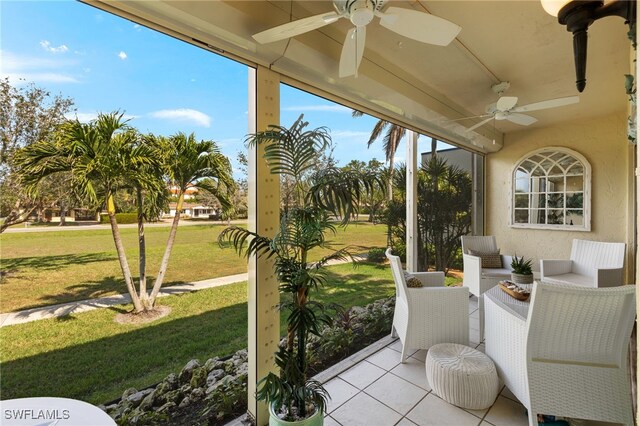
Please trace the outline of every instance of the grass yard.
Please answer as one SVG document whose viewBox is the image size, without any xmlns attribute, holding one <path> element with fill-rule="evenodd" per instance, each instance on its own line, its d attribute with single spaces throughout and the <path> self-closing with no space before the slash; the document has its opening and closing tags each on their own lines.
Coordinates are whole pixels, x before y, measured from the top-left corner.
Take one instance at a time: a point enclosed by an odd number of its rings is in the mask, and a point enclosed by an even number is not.
<svg viewBox="0 0 640 426">
<path fill-rule="evenodd" d="M 172 314 L 153 323 L 141 325 L 126 325 L 114 323 L 116 313 L 126 311 L 131 306 L 121 306 L 114 309 L 103 309 L 66 317 L 0 328 L 3 399 L 42 396 L 65 397 L 84 400 L 94 404 L 100 404 L 116 398 L 128 387 L 142 388 L 157 382 L 170 373 L 179 371 L 190 359 L 197 358 L 202 362 L 211 357 L 227 355 L 247 345 L 246 282 L 160 299 L 160 304 L 172 307 Z M 320 299 L 325 302 L 334 302 L 346 307 L 357 305 L 361 306 L 394 293 L 394 286 L 388 265 L 361 264 L 355 270 L 349 263 L 330 267 L 329 284 L 320 290 Z"/>
<path fill-rule="evenodd" d="M 126 292 L 110 229 L 98 230 L 74 230 L 0 234 L 1 263 L 0 269 L 7 274 L 1 284 L 0 313 L 122 293 Z M 246 261 L 238 257 L 232 248 L 221 249 L 217 242 L 218 235 L 225 225 L 207 225 L 180 226 L 164 283 L 165 286 L 246 272 Z M 385 226 L 362 223 L 354 223 L 344 230 L 340 229 L 331 242 L 336 247 L 357 243 L 353 252 L 365 252 L 371 247 L 384 247 L 386 243 Z M 158 269 L 170 227 L 146 227 L 147 251 L 147 272 L 151 285 Z M 122 228 L 121 232 L 131 270 L 135 275 L 138 268 L 136 228 Z M 317 252 L 316 259 L 323 253 Z"/>
</svg>

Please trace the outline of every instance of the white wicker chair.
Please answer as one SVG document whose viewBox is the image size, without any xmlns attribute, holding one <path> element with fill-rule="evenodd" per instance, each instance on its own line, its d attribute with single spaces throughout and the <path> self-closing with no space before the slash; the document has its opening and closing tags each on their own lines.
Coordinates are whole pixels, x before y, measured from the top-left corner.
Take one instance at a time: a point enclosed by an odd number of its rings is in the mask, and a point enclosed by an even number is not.
<svg viewBox="0 0 640 426">
<path fill-rule="evenodd" d="M 469 254 L 469 250 L 480 252 L 494 252 L 498 250 L 496 243 L 495 236 L 462 236 L 461 240 L 463 256 L 463 285 L 469 288 L 470 292 L 479 298 L 484 292 L 497 285 L 499 281 L 511 278 L 511 270 L 510 266 L 512 257 L 505 255 L 501 255 L 503 268 L 482 268 L 480 257 Z"/>
<path fill-rule="evenodd" d="M 592 420 L 615 422 L 633 426 L 633 419 L 630 375 L 627 361 L 630 336 L 635 316 L 635 285 L 630 285 L 612 288 L 591 288 L 543 283 L 535 283 L 527 318 L 523 318 L 521 308 L 512 309 L 493 289 L 486 297 L 486 329 L 485 352 L 494 361 L 499 375 L 506 385 L 529 411 L 529 426 L 537 425 L 536 414 L 545 414 Z"/>
<path fill-rule="evenodd" d="M 619 286 L 623 284 L 623 272 L 625 249 L 626 245 L 622 243 L 611 243 L 574 239 L 572 245 L 570 260 L 540 260 L 541 280 L 552 283 L 577 285 L 589 287 L 606 287 Z"/>
<path fill-rule="evenodd" d="M 400 258 L 391 254 L 391 250 L 387 248 L 386 255 L 389 260 L 396 288 L 396 299 L 392 330 L 392 337 L 398 336 L 402 344 L 401 362 L 404 363 L 408 349 L 426 349 L 438 343 L 457 343 L 465 345 L 469 345 L 469 292 L 467 288 L 461 287 L 444 287 L 444 272 L 423 272 L 410 274 L 422 282 L 423 288 L 407 288 L 405 277 Z"/>
</svg>

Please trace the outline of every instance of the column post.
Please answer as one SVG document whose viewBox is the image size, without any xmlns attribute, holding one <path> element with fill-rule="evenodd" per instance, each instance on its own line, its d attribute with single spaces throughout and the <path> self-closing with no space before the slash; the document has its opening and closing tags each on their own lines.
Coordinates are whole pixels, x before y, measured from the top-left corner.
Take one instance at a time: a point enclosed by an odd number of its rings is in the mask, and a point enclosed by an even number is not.
<svg viewBox="0 0 640 426">
<path fill-rule="evenodd" d="M 410 272 L 417 272 L 418 266 L 418 250 L 417 200 L 418 167 L 417 160 L 417 145 L 418 133 L 407 129 L 406 134 L 406 229 L 406 269 Z"/>
<path fill-rule="evenodd" d="M 275 370 L 274 356 L 279 340 L 279 328 L 280 316 L 277 307 L 279 300 L 278 284 L 273 271 L 273 260 L 254 257 L 249 258 L 248 267 L 248 410 L 259 426 L 268 424 L 269 414 L 265 403 L 257 401 L 255 397 L 257 382 L 268 373 Z M 249 147 L 248 158 L 248 229 L 264 236 L 273 237 L 278 230 L 280 199 L 279 175 L 271 174 L 263 158 L 264 146 Z M 249 68 L 249 106 L 248 111 L 249 133 L 266 130 L 269 125 L 279 125 L 280 99 L 280 79 L 278 74 L 260 65 L 257 69 Z"/>
</svg>

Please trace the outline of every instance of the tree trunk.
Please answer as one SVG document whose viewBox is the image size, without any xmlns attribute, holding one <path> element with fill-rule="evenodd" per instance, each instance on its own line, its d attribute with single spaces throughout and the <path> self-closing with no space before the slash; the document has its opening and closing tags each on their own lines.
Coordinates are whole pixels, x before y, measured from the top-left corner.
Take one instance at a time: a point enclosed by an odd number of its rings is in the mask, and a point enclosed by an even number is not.
<svg viewBox="0 0 640 426">
<path fill-rule="evenodd" d="M 392 201 L 393 199 L 393 177 L 394 171 L 393 154 L 392 156 L 389 160 L 389 178 L 387 184 L 387 200 Z"/>
<path fill-rule="evenodd" d="M 65 202 L 63 201 L 61 202 L 60 213 L 60 221 L 59 226 L 65 226 L 66 224 L 66 219 L 67 207 Z"/>
<path fill-rule="evenodd" d="M 162 260 L 149 300 L 152 307 L 160 290 L 168 265 L 175 239 L 180 218 L 180 213 L 183 204 L 185 191 L 181 191 L 179 196 L 173 221 L 166 247 Z"/>
<path fill-rule="evenodd" d="M 135 288 L 121 238 L 115 215 L 115 207 L 112 195 L 109 195 L 107 201 L 107 209 L 114 241 L 116 248 L 118 258 L 128 291 L 131 297 L 135 312 L 142 312 L 144 309 Z"/>
<path fill-rule="evenodd" d="M 143 198 L 141 189 L 138 187 L 136 190 L 137 204 L 138 210 L 137 214 L 138 230 L 139 256 L 139 293 L 142 304 L 145 310 L 153 309 L 153 303 L 150 304 L 149 295 L 147 294 L 146 283 L 146 244 L 144 230 L 144 213 Z"/>
</svg>

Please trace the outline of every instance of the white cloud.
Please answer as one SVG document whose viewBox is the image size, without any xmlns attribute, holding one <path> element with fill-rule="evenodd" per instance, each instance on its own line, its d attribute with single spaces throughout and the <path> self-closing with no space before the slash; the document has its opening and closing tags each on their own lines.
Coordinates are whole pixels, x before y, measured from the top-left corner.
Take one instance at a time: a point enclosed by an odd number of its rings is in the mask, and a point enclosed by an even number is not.
<svg viewBox="0 0 640 426">
<path fill-rule="evenodd" d="M 77 64 L 77 60 L 44 58 L 34 56 L 18 55 L 6 50 L 0 50 L 0 76 L 9 78 L 12 83 L 18 85 L 31 82 L 40 83 L 79 83 L 78 79 L 72 74 L 63 70 Z"/>
<path fill-rule="evenodd" d="M 347 113 L 351 113 L 352 109 L 346 107 L 341 105 L 304 105 L 302 106 L 291 106 L 282 108 L 283 111 L 293 111 L 302 113 L 308 111 L 333 112 Z"/>
<path fill-rule="evenodd" d="M 134 24 L 133 27 L 135 30 L 140 31 L 141 31 L 142 27 L 142 26 L 138 24 Z"/>
<path fill-rule="evenodd" d="M 68 74 L 44 72 L 40 73 L 11 73 L 1 72 L 0 75 L 9 79 L 14 84 L 28 83 L 32 82 L 37 83 L 79 83 L 79 81 L 74 77 Z"/>
<path fill-rule="evenodd" d="M 65 118 L 71 120 L 77 119 L 79 121 L 83 123 L 87 123 L 98 118 L 98 112 L 72 112 L 65 114 Z M 121 120 L 129 120 L 137 118 L 139 116 L 133 115 L 124 114 Z"/>
<path fill-rule="evenodd" d="M 190 123 L 202 127 L 210 127 L 211 123 L 211 118 L 206 114 L 193 109 L 179 108 L 181 109 L 163 110 L 155 111 L 148 114 L 152 117 L 156 118 L 173 120 Z"/>
<path fill-rule="evenodd" d="M 341 130 L 337 130 L 330 132 L 333 139 L 364 139 L 368 140 L 372 132 L 367 131 L 363 131 Z"/>
<path fill-rule="evenodd" d="M 69 50 L 67 46 L 63 44 L 57 47 L 52 46 L 50 42 L 47 40 L 42 40 L 40 43 L 41 47 L 48 52 L 56 54 L 57 53 L 64 53 L 68 51 Z"/>
<path fill-rule="evenodd" d="M 127 55 L 124 51 L 120 51 L 118 55 L 118 57 L 122 60 L 123 60 L 127 59 Z"/>
</svg>

